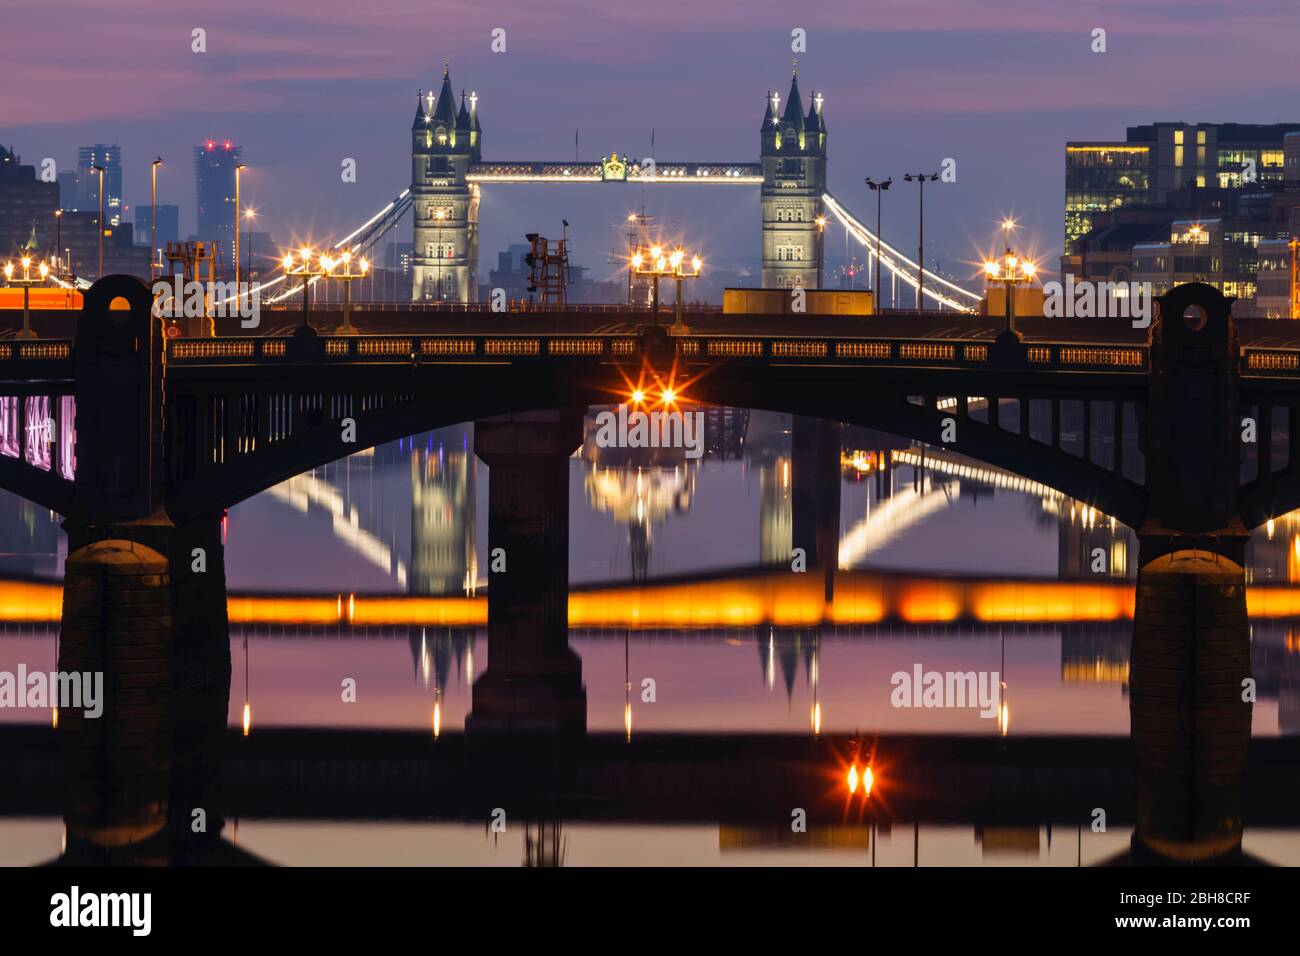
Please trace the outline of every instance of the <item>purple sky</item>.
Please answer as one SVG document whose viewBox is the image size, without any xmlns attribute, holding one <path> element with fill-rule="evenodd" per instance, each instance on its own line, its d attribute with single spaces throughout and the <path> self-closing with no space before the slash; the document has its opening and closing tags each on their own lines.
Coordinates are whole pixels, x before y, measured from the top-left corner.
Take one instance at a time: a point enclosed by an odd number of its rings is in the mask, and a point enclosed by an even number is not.
<svg viewBox="0 0 1300 956">
<path fill-rule="evenodd" d="M 1294 59 L 1300 14 L 1293 0 L 1256 0 L 1243 4 L 1149 0 L 1136 4 L 1017 0 L 995 3 L 978 0 L 829 1 L 803 7 L 760 0 L 638 4 L 383 0 L 366 4 L 230 1 L 193 10 L 137 0 L 71 0 L 50 12 L 7 18 L 3 43 L 10 90 L 3 100 L 1 135 L 31 163 L 49 155 L 71 168 L 80 143 L 121 142 L 128 204 L 148 202 L 148 160 L 164 156 L 159 201 L 181 205 L 183 232 L 193 228 L 192 146 L 207 137 L 230 138 L 245 147 L 247 201 L 263 212 L 262 226 L 284 241 L 339 233 L 368 217 L 409 182 L 409 127 L 417 88 L 434 85 L 448 57 L 455 86 L 478 91 L 486 159 L 565 159 L 573 156 L 574 126 L 580 127 L 582 159 L 594 159 L 612 150 L 646 156 L 654 127 L 657 159 L 756 160 L 765 92 L 788 87 L 792 28 L 806 29 L 808 52 L 800 56 L 801 88 L 822 90 L 829 129 L 831 190 L 864 218 L 874 217 L 861 178 L 937 169 L 945 156 L 957 159 L 958 180 L 927 195 L 927 240 L 955 268 L 990 243 L 1000 216 L 1015 212 L 1027 228 L 1023 243 L 1048 256 L 1060 253 L 1065 140 L 1124 137 L 1124 126 L 1163 120 L 1269 122 L 1300 120 Z M 481 247 L 484 272 L 500 249 L 529 230 L 558 235 L 561 216 L 572 222 L 578 261 L 605 274 L 618 220 L 641 200 L 641 190 L 616 187 L 509 187 L 484 192 Z M 756 190 L 646 189 L 646 209 L 720 265 L 757 259 Z M 885 200 L 885 235 L 910 250 L 916 242 L 915 191 L 894 189 Z M 344 156 L 358 161 L 358 183 L 343 185 L 338 172 Z M 1108 53 L 1089 52 L 1094 27 L 1107 29 Z M 207 53 L 189 52 L 194 27 L 207 29 Z M 507 30 L 507 52 L 490 53 L 490 31 Z M 827 237 L 828 254 L 842 254 L 844 238 L 836 228 Z"/>
</svg>

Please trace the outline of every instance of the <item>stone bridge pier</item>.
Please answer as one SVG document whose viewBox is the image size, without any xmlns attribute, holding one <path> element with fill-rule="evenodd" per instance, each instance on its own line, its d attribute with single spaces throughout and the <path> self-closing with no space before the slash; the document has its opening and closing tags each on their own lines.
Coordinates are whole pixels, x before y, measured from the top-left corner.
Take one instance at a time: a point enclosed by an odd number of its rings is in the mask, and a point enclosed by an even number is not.
<svg viewBox="0 0 1300 956">
<path fill-rule="evenodd" d="M 78 463 L 71 508 L 63 526 L 68 534 L 59 669 L 103 674 L 103 714 L 94 718 L 75 708 L 61 715 L 60 733 L 66 769 L 69 839 L 79 858 L 123 859 L 123 853 L 169 860 L 219 836 L 222 825 L 219 796 L 221 735 L 225 725 L 231 672 L 221 513 L 178 524 L 166 513 L 162 447 L 163 393 L 161 320 L 152 317 L 150 291 L 140 280 L 119 276 L 102 280 L 89 290 L 78 327 L 76 352 Z M 206 828 L 196 834 L 190 822 L 195 808 L 205 811 Z"/>
<path fill-rule="evenodd" d="M 1205 285 L 1182 285 L 1159 299 L 1158 316 L 1152 328 L 1152 373 L 1147 426 L 1149 515 L 1139 530 L 1140 552 L 1131 661 L 1131 732 L 1135 748 L 1138 818 L 1132 846 L 1134 862 L 1185 865 L 1232 861 L 1241 857 L 1242 797 L 1251 727 L 1250 642 L 1245 595 L 1245 546 L 1249 536 L 1238 512 L 1240 441 L 1238 344 L 1228 301 Z"/>
<path fill-rule="evenodd" d="M 826 601 L 832 598 L 834 573 L 837 567 L 840 525 L 840 464 L 843 426 L 837 422 L 797 415 L 793 417 L 791 443 L 791 483 L 792 547 L 803 550 L 809 571 L 816 568 L 825 578 Z"/>
<path fill-rule="evenodd" d="M 488 572 L 488 668 L 474 683 L 466 731 L 479 734 L 584 732 L 586 727 L 586 695 L 581 676 L 581 660 L 568 644 L 569 457 L 582 441 L 582 409 L 561 409 L 507 415 L 475 422 L 475 452 L 489 469 Z"/>
</svg>

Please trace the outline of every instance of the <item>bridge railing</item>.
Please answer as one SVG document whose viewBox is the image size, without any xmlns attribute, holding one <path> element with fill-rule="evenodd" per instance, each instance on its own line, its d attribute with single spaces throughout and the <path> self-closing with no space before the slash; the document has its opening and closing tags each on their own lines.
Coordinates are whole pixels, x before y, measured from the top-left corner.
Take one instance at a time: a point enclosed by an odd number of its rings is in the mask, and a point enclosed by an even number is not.
<svg viewBox="0 0 1300 956">
<path fill-rule="evenodd" d="M 15 341 L 0 343 L 0 361 L 13 361 L 18 362 L 59 360 L 70 359 L 72 354 L 72 339 L 42 339 L 31 341 Z"/>
<path fill-rule="evenodd" d="M 640 361 L 641 341 L 634 333 L 608 334 L 478 334 L 321 336 L 323 356 L 318 353 L 313 360 L 331 363 L 410 363 L 448 361 L 522 362 L 538 360 Z M 987 341 L 928 339 L 730 335 L 681 335 L 671 340 L 680 361 L 696 364 L 734 362 L 989 368 L 992 344 Z M 1028 345 L 1026 352 L 1028 371 L 1068 370 L 1144 374 L 1149 366 L 1146 346 L 1047 342 Z M 175 366 L 290 361 L 296 359 L 288 337 L 211 338 L 168 341 L 168 362 Z"/>
</svg>

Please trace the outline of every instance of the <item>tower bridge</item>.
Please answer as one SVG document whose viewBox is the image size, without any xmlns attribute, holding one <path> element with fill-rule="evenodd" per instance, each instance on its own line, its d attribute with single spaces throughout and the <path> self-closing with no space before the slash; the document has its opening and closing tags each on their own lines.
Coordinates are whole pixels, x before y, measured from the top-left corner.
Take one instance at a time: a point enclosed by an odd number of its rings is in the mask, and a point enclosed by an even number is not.
<svg viewBox="0 0 1300 956">
<path fill-rule="evenodd" d="M 473 301 L 477 292 L 478 230 L 481 187 L 490 184 L 597 184 L 758 186 L 760 191 L 762 282 L 764 288 L 817 288 L 823 254 L 818 225 L 829 211 L 873 257 L 877 252 L 876 238 L 827 192 L 828 137 L 823 94 L 813 91 L 806 111 L 795 70 L 783 105 L 779 92 L 769 92 L 760 130 L 759 162 L 676 162 L 631 158 L 614 151 L 597 162 L 484 161 L 477 95 L 462 92 L 458 109 L 448 67 L 444 68 L 439 94 L 420 90 L 412 128 L 412 186 L 399 199 L 395 214 L 414 209 L 412 300 Z M 968 310 L 980 297 L 927 270 L 925 294 L 941 307 Z M 890 246 L 879 245 L 882 266 L 916 287 L 916 264 Z"/>
</svg>

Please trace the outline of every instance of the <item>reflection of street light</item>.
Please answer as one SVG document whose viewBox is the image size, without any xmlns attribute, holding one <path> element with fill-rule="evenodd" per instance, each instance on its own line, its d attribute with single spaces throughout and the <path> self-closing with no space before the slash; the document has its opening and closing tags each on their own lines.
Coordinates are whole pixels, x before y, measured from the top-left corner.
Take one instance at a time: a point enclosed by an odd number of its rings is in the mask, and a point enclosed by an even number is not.
<svg viewBox="0 0 1300 956">
<path fill-rule="evenodd" d="M 23 326 L 15 336 L 20 339 L 34 339 L 38 337 L 30 326 L 29 295 L 31 286 L 44 284 L 50 273 L 50 266 L 44 259 L 37 264 L 38 277 L 30 275 L 33 261 L 29 255 L 24 255 L 20 261 L 23 273 L 21 278 L 16 277 L 13 262 L 6 262 L 3 272 L 7 285 L 21 285 L 24 291 L 23 306 Z"/>
<path fill-rule="evenodd" d="M 1027 284 L 1033 281 L 1037 268 L 1034 263 L 1017 255 L 1008 245 L 1002 259 L 991 259 L 985 262 L 984 270 L 988 283 L 1004 283 L 1006 294 L 1006 332 L 1014 335 L 1014 299 L 1017 286 L 1023 283 Z M 1009 234 L 1010 226 L 1004 222 L 1004 230 Z"/>
<path fill-rule="evenodd" d="M 674 279 L 676 284 L 675 317 L 672 333 L 676 335 L 686 334 L 688 330 L 682 322 L 682 280 L 696 278 L 701 274 L 702 261 L 698 255 L 690 254 L 679 248 L 665 255 L 665 250 L 657 245 L 647 250 L 638 250 L 632 256 L 630 261 L 634 274 L 650 276 L 652 280 L 652 310 L 657 324 L 659 307 L 659 280 L 664 277 Z"/>
</svg>

